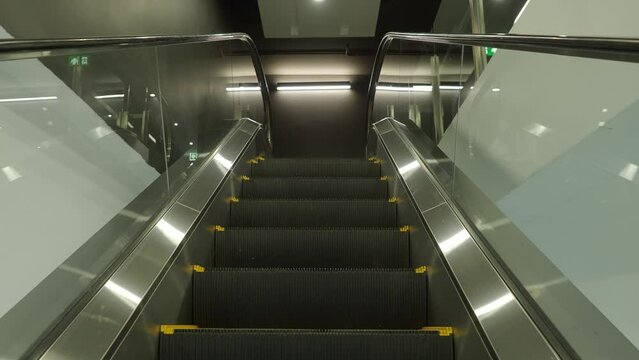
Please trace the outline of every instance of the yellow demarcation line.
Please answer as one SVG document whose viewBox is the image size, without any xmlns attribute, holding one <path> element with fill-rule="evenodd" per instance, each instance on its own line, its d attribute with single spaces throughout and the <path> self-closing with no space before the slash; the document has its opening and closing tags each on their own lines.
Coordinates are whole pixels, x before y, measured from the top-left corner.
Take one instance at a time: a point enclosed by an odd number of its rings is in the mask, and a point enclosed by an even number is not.
<svg viewBox="0 0 639 360">
<path fill-rule="evenodd" d="M 451 327 L 440 327 L 435 326 L 431 327 L 423 327 L 422 330 L 427 331 L 435 331 L 439 332 L 439 336 L 451 336 L 453 333 L 453 328 Z"/>
<path fill-rule="evenodd" d="M 204 272 L 205 270 L 206 269 L 202 266 L 198 265 L 193 265 L 193 271 L 196 272 Z"/>
<path fill-rule="evenodd" d="M 409 232 L 410 230 L 410 226 L 407 225 L 399 228 L 400 232 Z"/>
<path fill-rule="evenodd" d="M 250 179 L 250 177 L 244 175 L 239 178 L 243 181 L 249 181 Z"/>
<path fill-rule="evenodd" d="M 427 272 L 428 271 L 428 267 L 426 266 L 423 266 L 419 267 L 415 269 L 415 273 L 419 274 L 423 274 Z"/>
<path fill-rule="evenodd" d="M 160 328 L 160 332 L 165 335 L 169 335 L 174 334 L 175 330 L 191 330 L 198 329 L 198 325 L 161 325 Z"/>
<path fill-rule="evenodd" d="M 392 197 L 388 199 L 388 202 L 391 203 L 397 203 L 398 201 L 398 197 Z"/>
<path fill-rule="evenodd" d="M 235 197 L 231 197 L 230 196 L 229 201 L 233 203 L 238 203 L 240 201 L 239 198 Z"/>
<path fill-rule="evenodd" d="M 383 176 L 379 179 L 382 181 L 386 181 L 390 178 L 387 176 Z"/>
</svg>

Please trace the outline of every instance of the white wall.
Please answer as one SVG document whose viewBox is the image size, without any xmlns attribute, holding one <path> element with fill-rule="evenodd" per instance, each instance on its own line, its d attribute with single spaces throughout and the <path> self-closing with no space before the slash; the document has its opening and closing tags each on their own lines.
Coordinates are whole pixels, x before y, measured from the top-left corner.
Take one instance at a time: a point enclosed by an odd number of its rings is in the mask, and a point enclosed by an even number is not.
<svg viewBox="0 0 639 360">
<path fill-rule="evenodd" d="M 0 317 L 4 314 L 152 182 L 159 174 L 144 162 L 142 158 L 113 132 L 105 122 L 48 69 L 37 60 L 0 61 L 0 99 L 41 96 L 58 96 L 57 100 L 10 103 L 0 103 L 0 287 Z M 10 36 L 0 27 L 0 38 Z"/>
<path fill-rule="evenodd" d="M 635 309 L 639 299 L 639 243 L 635 228 L 639 212 L 639 188 L 635 176 L 639 167 L 639 64 L 626 63 L 507 51 L 498 51 L 479 80 L 439 145 L 481 189 L 635 345 L 639 347 L 639 312 Z M 636 20 L 639 4 L 637 0 L 531 0 L 511 32 L 524 34 L 585 35 L 639 37 L 639 24 Z"/>
</svg>

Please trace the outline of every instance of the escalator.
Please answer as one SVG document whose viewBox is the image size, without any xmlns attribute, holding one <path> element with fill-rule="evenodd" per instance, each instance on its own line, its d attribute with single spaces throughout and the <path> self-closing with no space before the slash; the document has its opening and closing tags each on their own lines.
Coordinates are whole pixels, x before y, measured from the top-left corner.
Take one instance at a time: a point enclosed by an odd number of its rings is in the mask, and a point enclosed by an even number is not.
<svg viewBox="0 0 639 360">
<path fill-rule="evenodd" d="M 0 99 L 0 144 L 6 144 L 0 175 L 4 206 L 2 230 L 7 245 L 2 265 L 4 295 L 0 304 L 0 359 L 202 360 L 207 359 L 430 359 L 434 360 L 547 359 L 639 359 L 639 354 L 621 318 L 609 316 L 610 308 L 593 302 L 543 247 L 537 245 L 511 215 L 521 216 L 527 225 L 563 224 L 550 208 L 566 217 L 561 196 L 574 207 L 602 208 L 603 202 L 592 202 L 590 190 L 578 196 L 564 162 L 581 169 L 580 157 L 571 158 L 573 147 L 557 150 L 544 141 L 557 141 L 566 117 L 544 116 L 558 127 L 537 123 L 542 117 L 530 109 L 528 71 L 497 71 L 503 58 L 517 64 L 538 58 L 566 69 L 582 62 L 603 61 L 612 66 L 639 54 L 639 40 L 597 38 L 389 33 L 381 41 L 369 82 L 367 122 L 361 121 L 361 137 L 349 145 L 363 158 L 288 158 L 273 139 L 273 122 L 282 134 L 299 130 L 272 119 L 269 84 L 254 42 L 244 33 L 206 35 L 0 41 L 0 59 L 9 92 Z M 129 93 L 97 94 L 101 79 L 120 76 L 107 66 L 117 60 L 128 66 L 132 59 L 144 59 L 129 70 L 140 78 L 129 105 Z M 611 102 L 582 124 L 599 124 L 592 138 L 612 142 L 625 120 Z M 288 95 L 315 101 L 316 91 L 328 91 L 326 102 L 335 101 L 351 83 L 315 82 L 283 86 Z M 634 182 L 638 165 L 615 156 L 614 167 L 598 166 L 609 181 Z M 590 253 L 568 223 L 557 228 L 571 234 L 575 246 L 565 246 L 570 267 L 592 262 L 572 261 Z M 477 46 L 502 49 L 483 74 L 474 73 L 473 58 Z M 315 123 L 299 115 L 300 121 L 318 127 L 310 135 L 297 131 L 298 140 L 307 136 L 334 151 L 323 141 L 332 123 Z M 607 251 L 617 244 L 624 253 L 628 242 L 603 231 L 593 233 L 598 246 L 605 237 Z M 96 66 L 68 71 L 68 60 L 90 53 Z M 83 93 L 65 85 L 80 73 L 87 82 Z M 148 103 L 138 123 L 121 114 Z M 597 227 L 618 226 L 618 218 L 594 217 Z M 114 112 L 92 104 L 107 99 L 125 110 Z M 634 287 L 625 285 L 605 296 L 633 303 L 620 295 Z M 524 167 L 530 171 L 519 185 L 510 182 Z M 567 240 L 550 236 L 542 244 L 565 245 Z M 561 106 L 580 109 L 583 99 L 574 98 Z M 567 71 L 566 85 L 583 74 Z M 542 165 L 540 148 L 551 151 Z M 627 209 L 611 201 L 607 210 Z M 548 85 L 540 76 L 536 89 Z M 610 276 L 599 283 L 613 284 Z M 300 155 L 311 156 L 308 146 Z"/>
<path fill-rule="evenodd" d="M 452 328 L 430 326 L 428 316 L 427 266 L 410 262 L 410 232 L 398 222 L 396 198 L 389 198 L 388 183 L 377 160 L 351 160 L 264 159 L 259 157 L 252 161 L 250 175 L 242 177 L 241 197 L 230 199 L 228 227 L 215 226 L 210 266 L 193 266 L 193 324 L 161 326 L 159 358 L 163 360 L 224 358 L 229 359 L 453 359 Z"/>
</svg>

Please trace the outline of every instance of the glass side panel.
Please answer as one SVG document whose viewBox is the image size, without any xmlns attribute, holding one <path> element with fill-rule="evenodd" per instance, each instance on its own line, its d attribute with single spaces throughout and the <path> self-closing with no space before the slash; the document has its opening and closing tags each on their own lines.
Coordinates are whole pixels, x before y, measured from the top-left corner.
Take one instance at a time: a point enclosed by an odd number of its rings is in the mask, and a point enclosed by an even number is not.
<svg viewBox="0 0 639 360">
<path fill-rule="evenodd" d="M 240 118 L 250 118 L 259 122 L 264 122 L 264 104 L 251 54 L 247 45 L 240 41 L 229 41 L 224 43 L 210 44 L 194 44 L 162 47 L 158 49 L 160 69 L 161 100 L 164 104 L 165 133 L 167 141 L 167 163 L 169 171 L 171 189 L 177 189 L 202 160 L 204 160 Z"/>
<path fill-rule="evenodd" d="M 457 170 L 453 195 L 494 249 L 561 333 L 583 358 L 603 358 L 606 346 L 612 346 L 620 358 L 639 357 L 639 312 L 634 308 L 639 301 L 639 270 L 636 259 L 639 248 L 632 223 L 639 211 L 639 190 L 636 177 L 639 161 L 635 136 L 639 131 L 636 120 L 639 108 L 634 90 L 639 79 L 639 64 L 502 50 L 497 50 L 459 109 L 456 134 L 447 134 L 453 141 L 440 143 L 440 148 L 454 159 Z"/>
<path fill-rule="evenodd" d="M 585 359 L 620 358 L 639 358 L 639 315 L 635 307 L 639 300 L 639 267 L 635 258 L 639 252 L 633 221 L 639 211 L 639 152 L 634 137 L 639 131 L 636 119 L 639 110 L 634 89 L 639 81 L 639 64 L 502 50 L 491 53 L 487 67 L 479 76 L 474 69 L 472 47 L 443 47 L 395 41 L 383 65 L 380 83 L 391 82 L 396 86 L 376 93 L 374 121 L 390 115 L 400 124 L 399 129 L 414 145 L 450 196 L 481 236 L 487 250 L 497 256 L 526 293 L 526 299 L 539 314 L 542 322 L 557 330 L 568 347 Z M 438 76 L 440 85 L 439 101 L 434 90 Z M 438 120 L 442 123 L 443 133 L 437 132 Z"/>
<path fill-rule="evenodd" d="M 385 117 L 390 117 L 407 127 L 406 135 L 414 138 L 414 143 L 427 158 L 428 165 L 438 168 L 434 172 L 439 178 L 442 185 L 452 190 L 454 170 L 451 159 L 436 146 L 442 139 L 444 133 L 453 133 L 455 129 L 451 128 L 452 120 L 457 114 L 460 99 L 465 93 L 464 85 L 468 80 L 472 72 L 472 57 L 468 58 L 468 51 L 462 47 L 427 44 L 426 43 L 396 40 L 391 43 L 391 47 L 383 63 L 374 101 L 373 121 L 378 121 Z"/>
<path fill-rule="evenodd" d="M 3 236 L 0 258 L 0 358 L 20 358 L 34 347 L 84 295 L 91 294 L 101 275 L 133 245 L 155 216 L 242 116 L 264 119 L 261 93 L 241 94 L 226 89 L 238 80 L 258 86 L 248 47 L 240 41 L 182 46 L 154 47 L 95 53 L 89 51 L 70 55 L 0 62 L 0 220 Z"/>
</svg>

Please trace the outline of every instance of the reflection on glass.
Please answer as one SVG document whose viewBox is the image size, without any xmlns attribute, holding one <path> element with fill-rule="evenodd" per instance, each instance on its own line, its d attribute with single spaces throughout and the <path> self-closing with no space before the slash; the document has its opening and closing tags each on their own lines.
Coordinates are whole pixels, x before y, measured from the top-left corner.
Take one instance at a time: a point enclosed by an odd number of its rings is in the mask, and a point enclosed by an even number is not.
<svg viewBox="0 0 639 360">
<path fill-rule="evenodd" d="M 445 47 L 395 41 L 384 61 L 375 99 L 373 122 L 389 116 L 406 125 L 400 129 L 425 150 L 422 154 L 450 196 L 482 235 L 489 249 L 497 254 L 553 324 L 580 354 L 602 355 L 594 345 L 602 338 L 623 354 L 639 355 L 639 314 L 635 308 L 639 298 L 639 268 L 635 259 L 639 249 L 633 224 L 639 209 L 639 192 L 636 181 L 639 170 L 639 150 L 637 144 L 639 104 L 635 90 L 639 75 L 637 64 L 504 50 L 493 52 L 490 62 L 477 80 L 473 74 L 472 49 L 465 47 Z M 478 316 L 488 315 L 513 300 L 501 297 L 476 310 Z M 447 254 L 468 240 L 467 234 L 458 234 L 439 245 Z M 438 130 L 439 118 L 444 132 Z"/>
<path fill-rule="evenodd" d="M 239 41 L 178 46 L 152 47 L 93 53 L 89 51 L 77 54 L 0 62 L 0 216 L 4 240 L 0 254 L 0 285 L 4 292 L 0 299 L 0 358 L 21 358 L 77 301 L 112 262 L 126 252 L 158 212 L 180 188 L 241 117 L 248 117 L 262 123 L 264 106 L 261 91 L 227 91 L 228 84 L 259 84 L 247 45 Z M 106 287 L 132 306 L 139 304 L 140 298 L 120 284 L 109 282 Z M 159 222 L 159 229 L 173 241 L 180 241 L 184 234 L 170 224 Z M 23 269 L 17 282 L 15 269 Z M 41 298 L 57 300 L 41 304 Z"/>
</svg>

